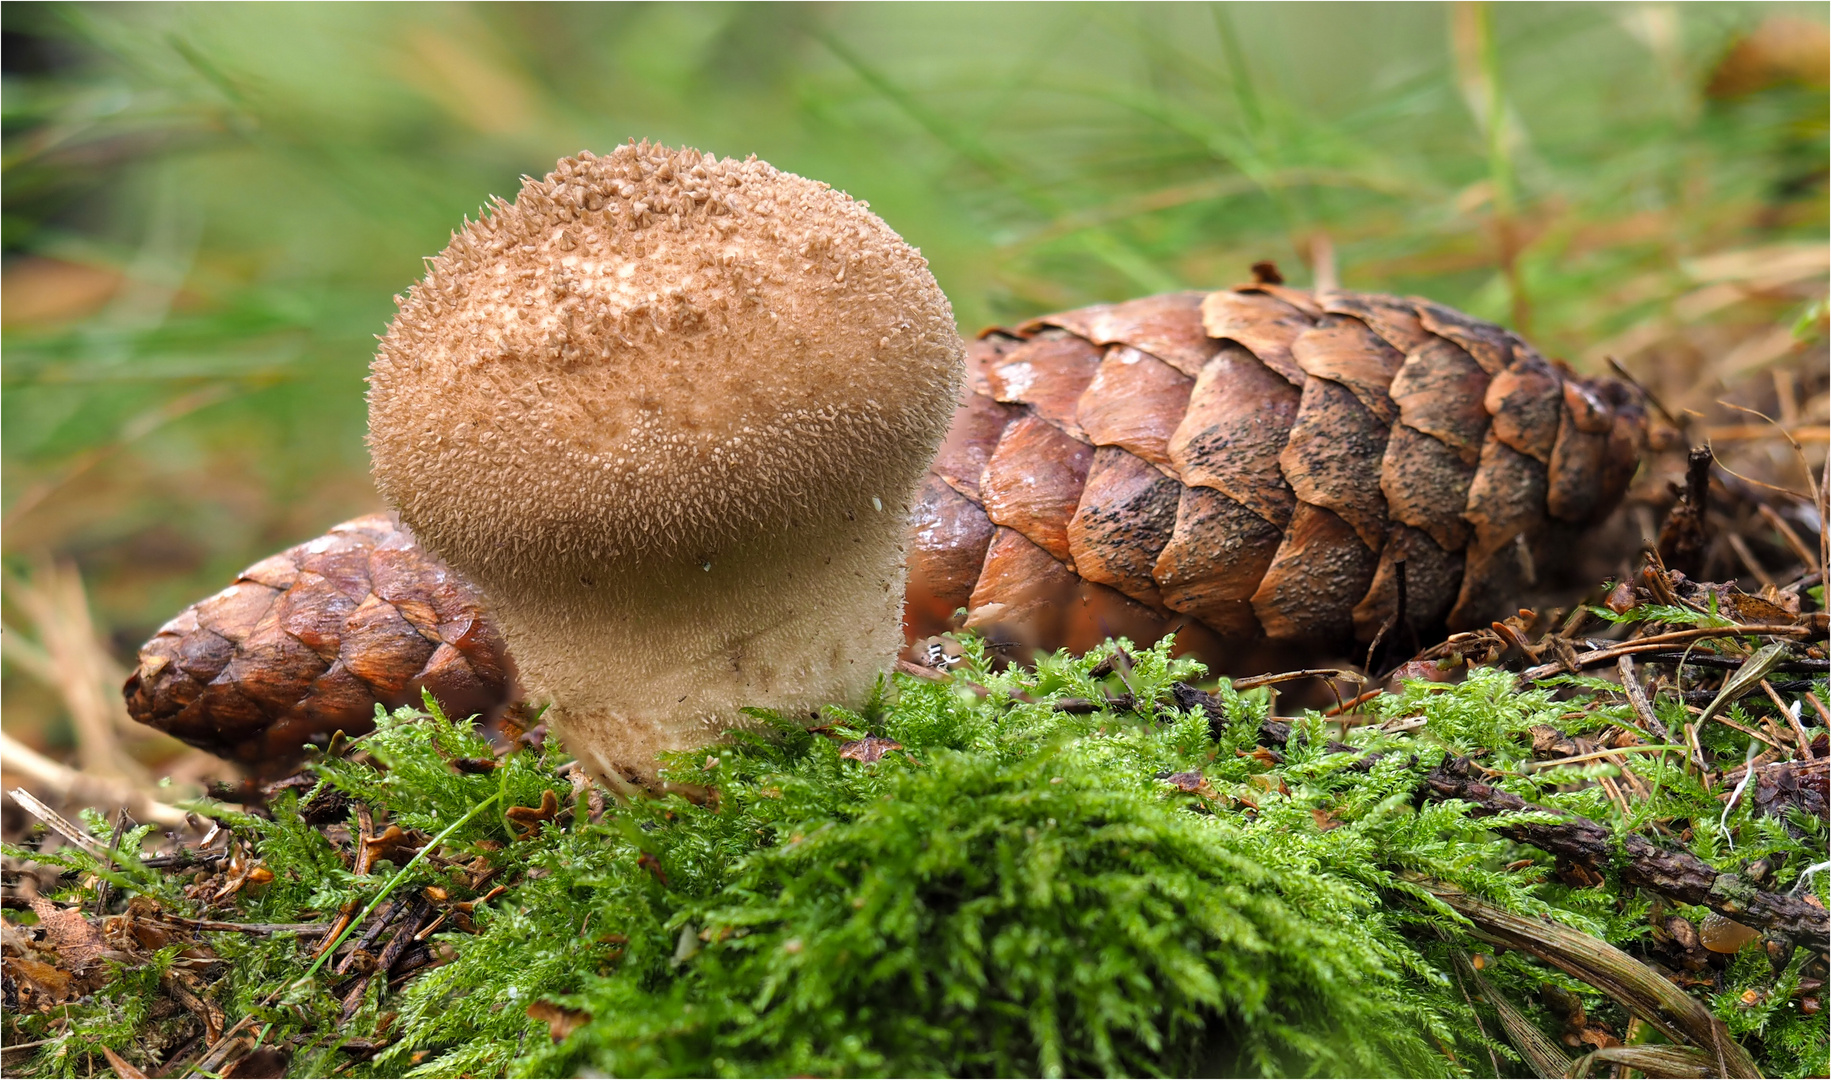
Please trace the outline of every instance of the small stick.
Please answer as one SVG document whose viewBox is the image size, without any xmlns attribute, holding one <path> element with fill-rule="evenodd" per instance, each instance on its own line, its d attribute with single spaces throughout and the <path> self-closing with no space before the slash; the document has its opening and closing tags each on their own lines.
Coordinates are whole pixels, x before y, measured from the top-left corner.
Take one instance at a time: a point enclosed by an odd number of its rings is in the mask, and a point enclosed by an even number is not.
<svg viewBox="0 0 1831 1080">
<path fill-rule="evenodd" d="M 374 846 L 368 842 L 373 839 L 373 818 L 370 810 L 364 803 L 356 803 L 359 828 L 354 859 L 353 874 L 358 877 L 367 876 L 371 867 Z M 314 969 L 322 961 L 329 950 L 347 931 L 359 900 L 353 898 L 345 904 L 331 930 L 327 932 L 314 958 Z"/>
<path fill-rule="evenodd" d="M 1619 657 L 1617 666 L 1625 694 L 1634 713 L 1644 726 L 1662 742 L 1669 741 L 1670 736 L 1662 721 L 1660 721 L 1637 677 L 1632 657 L 1628 654 Z"/>
<path fill-rule="evenodd" d="M 332 970 L 333 974 L 340 975 L 348 974 L 350 968 L 359 952 L 369 949 L 407 910 L 405 903 L 394 901 L 377 911 L 368 928 L 356 942 L 352 948 Z"/>
<path fill-rule="evenodd" d="M 1340 679 L 1364 683 L 1365 678 L 1351 671 L 1336 669 L 1304 669 L 1282 673 L 1262 675 L 1232 681 L 1235 690 L 1245 690 L 1309 678 Z"/>
<path fill-rule="evenodd" d="M 1765 678 L 1759 683 L 1767 695 L 1787 720 L 1798 746 L 1801 757 L 1808 762 L 1814 760 L 1809 739 L 1799 721 L 1797 713 L 1797 705 L 1790 707 L 1784 704 L 1769 682 Z"/>
<path fill-rule="evenodd" d="M 1762 742 L 1778 751 L 1785 752 L 1785 748 L 1765 734 L 1743 726 L 1719 714 L 1710 717 L 1710 721 L 1721 723 Z M 1692 706 L 1686 708 L 1700 715 L 1705 711 Z"/>
<path fill-rule="evenodd" d="M 1803 765 L 1792 761 L 1776 760 L 1767 760 L 1772 752 L 1764 752 L 1748 765 L 1758 773 L 1763 773 L 1774 767 L 1783 766 L 1793 770 L 1796 778 L 1806 778 L 1827 772 L 1827 759 L 1818 759 Z M 1744 772 L 1744 767 L 1739 766 L 1723 775 L 1725 782 L 1739 780 Z M 1721 799 L 1726 796 L 1720 795 L 1716 797 Z"/>
<path fill-rule="evenodd" d="M 50 828 L 79 848 L 98 858 L 105 858 L 108 853 L 96 840 L 52 809 L 23 788 L 16 788 L 8 793 L 23 808 L 42 821 Z"/>
<path fill-rule="evenodd" d="M 1642 662 L 1731 670 L 1739 669 L 1746 662 L 1746 658 L 1686 650 L 1682 651 L 1662 651 L 1657 653 L 1639 654 Z M 1816 674 L 1831 671 L 1831 661 L 1814 659 L 1809 657 L 1789 657 L 1775 664 L 1773 672 Z"/>
<path fill-rule="evenodd" d="M 1588 666 L 1595 663 L 1616 659 L 1621 656 L 1653 651 L 1664 645 L 1720 637 L 1772 635 L 1796 636 L 1812 633 L 1809 627 L 1787 624 L 1764 624 L 1760 625 L 1735 625 L 1719 628 L 1693 628 L 1657 635 L 1578 655 L 1576 661 L 1579 666 Z M 1563 672 L 1564 665 L 1560 662 L 1536 666 L 1521 673 L 1521 678 L 1530 681 L 1546 678 Z"/>
<path fill-rule="evenodd" d="M 1365 692 L 1348 701 L 1332 707 L 1324 712 L 1324 716 L 1337 716 L 1357 709 L 1362 705 L 1380 696 L 1384 691 L 1378 688 Z"/>
<path fill-rule="evenodd" d="M 1616 783 L 1611 778 L 1604 776 L 1598 778 L 1598 784 L 1602 789 L 1621 815 L 1624 825 L 1631 814 L 1625 797 Z"/>
<path fill-rule="evenodd" d="M 108 845 L 108 852 L 104 869 L 112 871 L 115 867 L 115 852 L 119 849 L 129 818 L 126 806 L 119 808 L 116 825 Z M 112 881 L 104 876 L 98 888 L 95 899 L 95 914 L 105 915 L 112 888 Z"/>
<path fill-rule="evenodd" d="M 402 905 L 408 909 L 406 917 L 398 921 L 398 928 L 376 961 L 376 970 L 387 975 L 409 946 L 418 940 L 417 935 L 420 926 L 431 912 L 431 905 L 421 897 L 414 896 Z"/>
<path fill-rule="evenodd" d="M 1529 763 L 1531 770 L 1537 772 L 1553 767 L 1604 758 L 1612 758 L 1616 755 L 1638 752 L 1659 752 L 1684 748 L 1680 746 L 1661 744 L 1641 744 L 1624 747 L 1613 747 L 1564 758 Z M 1624 763 L 1617 761 L 1610 762 L 1619 765 Z"/>
<path fill-rule="evenodd" d="M 1806 701 L 1810 703 L 1819 717 L 1821 723 L 1831 727 L 1831 710 L 1827 710 L 1827 706 L 1817 698 L 1814 692 L 1807 690 L 1803 695 Z"/>
<path fill-rule="evenodd" d="M 192 866 L 209 864 L 223 861 L 229 857 L 229 851 L 202 853 L 195 849 L 186 848 L 172 854 L 152 857 L 141 861 L 142 865 L 150 869 L 187 868 Z"/>
</svg>

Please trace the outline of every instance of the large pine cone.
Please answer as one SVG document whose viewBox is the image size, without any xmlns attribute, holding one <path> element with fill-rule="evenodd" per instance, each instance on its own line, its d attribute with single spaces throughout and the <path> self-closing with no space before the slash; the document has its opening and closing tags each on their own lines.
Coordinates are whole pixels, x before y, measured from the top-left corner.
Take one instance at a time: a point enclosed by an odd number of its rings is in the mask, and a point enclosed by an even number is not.
<svg viewBox="0 0 1831 1080">
<path fill-rule="evenodd" d="M 1001 628 L 1027 643 L 1083 648 L 1117 633 L 1146 641 L 1179 624 L 1184 642 L 1216 660 L 1244 644 L 1265 638 L 1335 648 L 1370 640 L 1399 615 L 1418 634 L 1479 627 L 1502 615 L 1552 556 L 1618 503 L 1637 467 L 1647 421 L 1637 393 L 1618 380 L 1581 378 L 1501 328 L 1426 301 L 1341 291 L 1315 294 L 1264 282 L 1229 290 L 1169 294 L 1042 317 L 1011 331 L 990 331 L 969 350 L 969 392 L 931 469 L 914 521 L 906 625 L 916 638 L 942 631 L 956 608 L 968 609 L 967 628 Z"/>
<path fill-rule="evenodd" d="M 1013 331 L 992 330 L 969 347 L 969 388 L 919 497 L 911 527 L 906 630 L 912 642 L 950 629 L 964 607 L 967 626 L 1029 646 L 1085 649 L 1112 635 L 1150 642 L 1175 629 L 1183 646 L 1225 671 L 1266 640 L 1339 650 L 1402 622 L 1420 636 L 1483 625 L 1503 614 L 1553 553 L 1617 504 L 1637 466 L 1646 420 L 1638 396 L 1619 381 L 1582 379 L 1502 329 L 1426 301 L 1338 291 L 1313 294 L 1263 282 L 1230 290 L 1171 294 L 1037 318 Z M 147 643 L 126 689 L 131 715 L 195 745 L 252 765 L 283 763 L 310 737 L 367 731 L 374 704 L 411 702 L 426 686 L 455 714 L 491 711 L 514 693 L 510 664 L 474 593 L 388 518 L 370 516 L 253 566 L 226 591 L 187 610 Z"/>
</svg>

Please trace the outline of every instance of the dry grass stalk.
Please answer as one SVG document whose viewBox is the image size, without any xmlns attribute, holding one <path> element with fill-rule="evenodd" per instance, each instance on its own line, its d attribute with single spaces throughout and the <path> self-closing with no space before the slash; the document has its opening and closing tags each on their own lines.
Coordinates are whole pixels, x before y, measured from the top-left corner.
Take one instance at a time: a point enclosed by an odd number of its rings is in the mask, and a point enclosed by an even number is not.
<svg viewBox="0 0 1831 1080">
<path fill-rule="evenodd" d="M 118 689 L 126 674 L 98 638 L 80 573 L 71 563 L 40 558 L 30 578 L 8 577 L 8 596 L 30 620 L 39 638 L 35 644 L 8 627 L 9 659 L 62 697 L 77 738 L 78 755 L 84 771 L 94 776 L 124 780 L 137 786 L 150 785 L 150 774 L 123 746 L 123 736 L 140 733 L 127 714 Z"/>
<path fill-rule="evenodd" d="M 186 824 L 184 811 L 153 799 L 143 790 L 114 779 L 90 775 L 50 759 L 4 733 L 0 733 L 0 750 L 5 758 L 8 781 L 27 783 L 55 803 L 67 806 L 124 806 L 135 819 L 170 827 Z M 30 806 L 22 800 L 16 800 L 30 811 Z"/>
</svg>

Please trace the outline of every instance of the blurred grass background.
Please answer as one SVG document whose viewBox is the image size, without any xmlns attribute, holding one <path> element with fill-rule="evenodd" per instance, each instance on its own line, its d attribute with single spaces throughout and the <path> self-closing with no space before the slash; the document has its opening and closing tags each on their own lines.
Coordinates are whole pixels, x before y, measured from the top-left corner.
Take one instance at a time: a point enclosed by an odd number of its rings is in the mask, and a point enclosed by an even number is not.
<svg viewBox="0 0 1831 1080">
<path fill-rule="evenodd" d="M 1676 410 L 1705 408 L 1728 382 L 1775 373 L 1764 403 L 1808 439 L 1824 418 L 1827 112 L 1824 4 L 711 5 L 13 4 L 4 8 L 4 380 L 5 726 L 16 739 L 69 756 L 85 730 L 125 724 L 109 684 L 159 623 L 255 559 L 378 504 L 366 474 L 362 375 L 393 303 L 464 215 L 566 154 L 644 137 L 739 157 L 751 153 L 862 197 L 929 258 L 966 331 L 1048 310 L 1173 288 L 1235 283 L 1255 259 L 1274 258 L 1293 281 L 1425 294 L 1513 326 L 1583 370 L 1617 359 Z M 118 755 L 84 752 L 85 768 L 129 773 L 171 749 L 142 739 Z"/>
</svg>

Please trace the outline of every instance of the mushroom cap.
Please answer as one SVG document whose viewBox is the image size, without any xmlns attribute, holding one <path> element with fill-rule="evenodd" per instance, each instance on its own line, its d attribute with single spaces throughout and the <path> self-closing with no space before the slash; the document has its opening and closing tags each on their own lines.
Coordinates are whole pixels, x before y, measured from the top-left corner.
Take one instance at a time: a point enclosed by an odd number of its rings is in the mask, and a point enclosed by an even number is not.
<svg viewBox="0 0 1831 1080">
<path fill-rule="evenodd" d="M 864 204 L 831 187 L 768 166 L 643 143 L 600 156 L 581 153 L 460 229 L 405 298 L 374 359 L 369 380 L 369 443 L 378 487 L 425 543 L 487 587 L 532 587 L 655 563 L 709 560 L 746 540 L 851 514 L 877 496 L 887 508 L 905 501 L 949 423 L 964 362 L 950 306 L 921 257 Z"/>
</svg>

